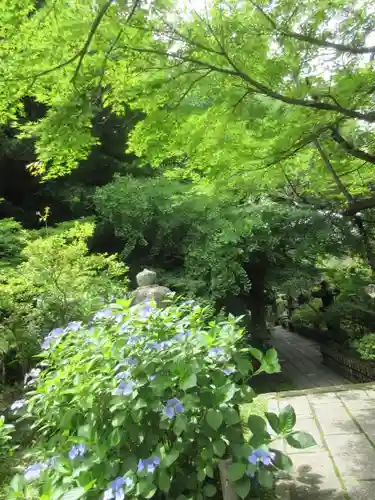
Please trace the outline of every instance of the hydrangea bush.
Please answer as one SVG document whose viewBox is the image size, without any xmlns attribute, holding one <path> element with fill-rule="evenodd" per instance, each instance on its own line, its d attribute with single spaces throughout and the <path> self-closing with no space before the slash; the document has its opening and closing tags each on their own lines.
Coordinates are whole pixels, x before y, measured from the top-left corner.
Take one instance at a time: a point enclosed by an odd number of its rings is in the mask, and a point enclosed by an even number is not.
<svg viewBox="0 0 375 500">
<path fill-rule="evenodd" d="M 8 498 L 53 499 L 75 500 L 79 498 L 111 500 L 161 498 L 181 500 L 220 497 L 218 466 L 219 460 L 230 459 L 229 478 L 241 498 L 245 498 L 259 484 L 267 488 L 272 488 L 276 471 L 290 467 L 290 459 L 272 448 L 272 440 L 281 435 L 286 436 L 290 444 L 300 447 L 315 444 L 309 436 L 294 431 L 295 415 L 290 406 L 279 415 L 267 414 L 268 419 L 250 415 L 245 428 L 241 416 L 242 405 L 252 402 L 255 394 L 248 384 L 249 377 L 262 372 L 271 373 L 280 370 L 276 353 L 272 348 L 265 354 L 244 344 L 241 331 L 234 318 L 207 320 L 207 310 L 188 302 L 157 310 L 152 302 L 131 307 L 130 301 L 120 299 L 95 314 L 90 324 L 70 323 L 65 329 L 55 329 L 44 340 L 40 371 L 36 370 L 26 380 L 30 390 L 25 399 L 14 403 L 13 409 L 31 422 L 38 443 L 33 450 L 33 462 L 13 480 Z"/>
</svg>

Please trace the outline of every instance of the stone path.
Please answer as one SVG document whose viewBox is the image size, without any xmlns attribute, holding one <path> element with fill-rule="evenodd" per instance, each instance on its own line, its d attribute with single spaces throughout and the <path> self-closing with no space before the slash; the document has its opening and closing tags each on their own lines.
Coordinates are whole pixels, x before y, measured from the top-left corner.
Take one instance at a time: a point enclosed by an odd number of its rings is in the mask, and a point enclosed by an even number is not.
<svg viewBox="0 0 375 500">
<path fill-rule="evenodd" d="M 272 343 L 278 353 L 282 369 L 282 374 L 291 380 L 296 388 L 303 389 L 318 387 L 326 387 L 345 384 L 349 382 L 326 366 L 322 365 L 321 355 L 318 344 L 295 333 L 291 333 L 281 327 L 276 327 L 272 334 Z"/>
<path fill-rule="evenodd" d="M 296 429 L 308 432 L 314 436 L 317 446 L 304 450 L 295 449 L 284 443 L 279 443 L 277 447 L 287 453 L 293 461 L 294 469 L 292 476 L 287 477 L 278 483 L 278 496 L 283 500 L 375 500 L 375 384 L 361 384 L 329 388 L 325 391 L 310 390 L 289 392 L 267 395 L 269 410 L 277 412 L 289 403 L 294 407 L 297 417 Z"/>
</svg>

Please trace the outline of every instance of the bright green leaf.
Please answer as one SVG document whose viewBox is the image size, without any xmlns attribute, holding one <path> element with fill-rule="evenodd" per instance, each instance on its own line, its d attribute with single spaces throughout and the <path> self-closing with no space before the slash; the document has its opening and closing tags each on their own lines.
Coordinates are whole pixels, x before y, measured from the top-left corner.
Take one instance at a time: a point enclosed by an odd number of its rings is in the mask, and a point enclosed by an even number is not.
<svg viewBox="0 0 375 500">
<path fill-rule="evenodd" d="M 226 445 L 224 441 L 222 440 L 217 440 L 213 442 L 213 446 L 214 452 L 217 456 L 222 457 L 224 454 L 226 449 Z"/>
<path fill-rule="evenodd" d="M 273 487 L 274 479 L 273 473 L 269 470 L 265 468 L 261 468 L 258 472 L 258 479 L 259 483 L 263 488 L 270 489 Z"/>
<path fill-rule="evenodd" d="M 214 496 L 215 495 L 217 490 L 215 486 L 212 484 L 206 484 L 203 489 L 204 495 L 209 498 Z"/>
<path fill-rule="evenodd" d="M 270 412 L 267 412 L 265 415 L 271 427 L 276 434 L 278 434 L 281 432 L 280 423 L 278 416 L 274 413 Z"/>
<path fill-rule="evenodd" d="M 197 378 L 195 374 L 193 372 L 186 380 L 185 379 L 181 385 L 181 389 L 185 391 L 196 386 L 197 384 Z"/>
<path fill-rule="evenodd" d="M 261 417 L 254 415 L 250 415 L 248 419 L 248 425 L 249 429 L 254 435 L 261 434 L 266 430 L 266 421 Z"/>
<path fill-rule="evenodd" d="M 158 485 L 161 491 L 166 492 L 168 492 L 170 488 L 171 482 L 170 476 L 169 476 L 168 472 L 164 469 L 160 469 L 158 475 Z"/>
<path fill-rule="evenodd" d="M 61 498 L 61 500 L 77 500 L 81 498 L 85 495 L 86 492 L 85 488 L 79 487 L 80 488 L 75 488 L 71 490 L 64 494 Z"/>
<path fill-rule="evenodd" d="M 305 432 L 297 431 L 299 432 L 295 432 L 287 437 L 286 439 L 289 445 L 295 448 L 302 449 L 308 448 L 316 445 L 316 443 L 313 437 L 309 434 Z"/>
<path fill-rule="evenodd" d="M 223 414 L 224 418 L 224 422 L 228 425 L 234 425 L 240 422 L 240 417 L 237 411 L 233 408 L 229 408 L 225 410 Z"/>
<path fill-rule="evenodd" d="M 218 410 L 213 409 L 209 409 L 206 416 L 207 423 L 215 430 L 218 430 L 223 421 L 223 417 L 222 413 Z"/>
<path fill-rule="evenodd" d="M 241 463 L 237 462 L 238 463 L 233 463 L 229 465 L 228 472 L 228 477 L 231 482 L 233 482 L 237 481 L 244 476 L 244 475 L 246 471 L 246 464 Z"/>
<path fill-rule="evenodd" d="M 251 482 L 250 478 L 246 477 L 242 477 L 240 480 L 235 483 L 235 489 L 237 493 L 241 499 L 245 499 L 249 493 L 250 491 L 251 486 Z"/>
<path fill-rule="evenodd" d="M 173 429 L 176 435 L 178 436 L 184 431 L 186 431 L 188 424 L 188 420 L 185 414 L 178 414 L 176 417 L 174 424 Z"/>
<path fill-rule="evenodd" d="M 176 461 L 180 454 L 176 449 L 173 449 L 169 451 L 168 452 L 162 460 L 160 466 L 162 468 L 167 468 L 169 467 Z"/>
<path fill-rule="evenodd" d="M 295 412 L 292 406 L 291 405 L 287 405 L 286 407 L 282 409 L 279 416 L 280 430 L 285 433 L 287 433 L 291 431 L 294 427 L 296 422 L 296 417 Z"/>
</svg>

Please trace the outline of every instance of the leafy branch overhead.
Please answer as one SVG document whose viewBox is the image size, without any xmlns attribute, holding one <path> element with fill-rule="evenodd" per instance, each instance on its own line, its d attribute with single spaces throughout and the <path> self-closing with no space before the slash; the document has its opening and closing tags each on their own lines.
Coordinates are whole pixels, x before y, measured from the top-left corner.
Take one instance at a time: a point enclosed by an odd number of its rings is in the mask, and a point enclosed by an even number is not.
<svg viewBox="0 0 375 500">
<path fill-rule="evenodd" d="M 338 6 L 323 1 L 318 6 L 307 0 L 292 5 L 290 0 L 283 0 L 276 5 L 268 2 L 208 1 L 198 7 L 160 0 L 146 3 L 137 0 L 127 5 L 109 0 L 100 2 L 94 8 L 89 0 L 71 4 L 58 0 L 47 0 L 36 11 L 31 3 L 24 10 L 14 9 L 11 30 L 8 18 L 1 21 L 5 35 L 0 51 L 2 56 L 0 114 L 3 123 L 19 118 L 22 97 L 26 94 L 47 106 L 48 113 L 39 121 L 19 126 L 24 136 L 36 137 L 38 161 L 32 168 L 45 178 L 66 174 L 78 165 L 98 142 L 92 131 L 92 120 L 97 109 L 103 106 L 118 114 L 124 114 L 129 107 L 145 112 L 145 119 L 137 124 L 130 138 L 129 150 L 157 167 L 164 166 L 173 158 L 185 165 L 177 175 L 192 179 L 198 172 L 223 182 L 243 183 L 277 193 L 281 190 L 294 200 L 317 200 L 328 197 L 332 206 L 346 214 L 356 213 L 355 206 L 372 207 L 371 167 L 374 162 L 374 45 L 371 36 L 375 23 L 375 16 L 371 8 L 344 1 Z M 320 140 L 341 182 L 352 195 L 350 206 L 327 169 L 315 145 Z"/>
</svg>

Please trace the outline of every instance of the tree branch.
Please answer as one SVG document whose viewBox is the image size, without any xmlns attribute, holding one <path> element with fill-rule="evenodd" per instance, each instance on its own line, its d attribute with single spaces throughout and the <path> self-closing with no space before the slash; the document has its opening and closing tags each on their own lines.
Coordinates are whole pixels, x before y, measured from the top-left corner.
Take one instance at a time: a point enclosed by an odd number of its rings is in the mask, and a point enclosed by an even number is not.
<svg viewBox="0 0 375 500">
<path fill-rule="evenodd" d="M 75 71 L 71 80 L 73 82 L 76 80 L 84 58 L 88 50 L 92 40 L 103 18 L 112 4 L 114 0 L 108 0 L 102 7 L 98 13 L 92 25 L 89 33 L 85 43 L 83 47 L 79 53 L 79 60 Z"/>
<path fill-rule="evenodd" d="M 237 100 L 232 109 L 233 113 L 235 111 L 237 107 L 249 94 L 253 92 L 253 91 L 249 89 Z"/>
<path fill-rule="evenodd" d="M 369 236 L 362 219 L 362 216 L 356 212 L 353 213 L 355 214 L 351 214 L 361 236 L 364 250 L 369 264 L 373 272 L 375 271 L 375 257 L 372 243 Z M 332 176 L 338 188 L 348 201 L 348 205 L 353 207 L 355 203 L 355 200 L 341 181 L 339 177 L 335 171 L 325 151 L 318 140 L 316 140 L 315 144 L 321 156 L 325 166 Z"/>
<path fill-rule="evenodd" d="M 88 51 L 89 47 L 96 32 L 101 22 L 114 0 L 108 0 L 102 7 L 98 13 L 93 23 L 88 36 L 85 43 L 83 47 L 79 53 L 79 60 L 75 71 L 73 76 L 71 80 L 73 84 L 77 77 L 82 64 L 84 58 Z M 107 63 L 107 60 L 110 54 L 119 41 L 121 37 L 126 24 L 129 22 L 135 13 L 137 8 L 140 4 L 142 0 L 135 0 L 129 13 L 126 19 L 123 27 L 120 31 L 115 40 L 111 45 L 107 53 L 103 64 L 104 68 L 102 72 L 101 81 L 104 76 L 105 67 Z"/>
<path fill-rule="evenodd" d="M 331 136 L 333 140 L 343 148 L 350 155 L 370 163 L 375 164 L 375 155 L 373 155 L 357 148 L 356 148 L 343 137 L 340 134 L 337 127 L 332 129 Z"/>
<path fill-rule="evenodd" d="M 187 89 L 180 98 L 177 103 L 170 108 L 171 109 L 176 109 L 181 103 L 193 88 L 199 81 L 204 79 L 212 70 L 210 69 L 201 75 L 197 78 L 189 85 Z"/>
<path fill-rule="evenodd" d="M 335 183 L 339 190 L 345 197 L 349 203 L 352 203 L 353 199 L 352 195 L 349 192 L 334 169 L 332 164 L 325 151 L 317 138 L 314 143 L 321 156 L 321 157 L 326 168 L 329 172 L 334 180 Z"/>
<path fill-rule="evenodd" d="M 298 152 L 305 147 L 320 137 L 322 133 L 330 129 L 330 125 L 324 125 L 314 132 L 299 140 L 294 144 L 293 149 L 289 149 L 282 152 L 280 156 L 272 161 L 267 165 L 272 166 L 294 156 Z"/>
<path fill-rule="evenodd" d="M 64 67 L 72 63 L 80 57 L 81 53 L 80 51 L 69 59 L 63 62 L 58 65 L 30 76 L 24 77 L 26 78 L 18 77 L 13 80 L 26 79 L 32 79 L 34 84 L 38 78 L 39 78 L 53 72 L 63 68 Z M 14 79 L 11 79 L 7 81 L 11 81 Z"/>
<path fill-rule="evenodd" d="M 367 112 L 362 112 L 329 103 L 312 100 L 307 100 L 289 97 L 274 91 L 265 85 L 255 80 L 245 73 L 241 71 L 223 67 L 216 66 L 207 62 L 187 56 L 182 55 L 177 52 L 167 52 L 162 50 L 149 48 L 133 47 L 125 45 L 124 48 L 141 53 L 148 53 L 162 56 L 162 57 L 178 59 L 187 63 L 189 63 L 224 74 L 234 76 L 240 78 L 262 94 L 274 99 L 288 104 L 320 110 L 335 112 L 351 118 L 360 119 L 367 122 L 375 122 L 375 111 Z"/>
<path fill-rule="evenodd" d="M 304 35 L 293 31 L 285 30 L 278 27 L 276 23 L 271 16 L 264 11 L 261 7 L 251 0 L 249 0 L 252 5 L 268 20 L 274 30 L 278 31 L 282 35 L 286 37 L 292 38 L 312 44 L 318 46 L 326 48 L 331 48 L 341 52 L 346 52 L 354 54 L 370 54 L 375 52 L 375 46 L 367 47 L 355 47 L 348 45 L 336 43 L 314 37 L 308 35 Z"/>
<path fill-rule="evenodd" d="M 354 200 L 349 204 L 348 208 L 343 211 L 342 214 L 346 216 L 352 216 L 361 211 L 373 208 L 375 208 L 375 196 L 372 196 L 372 197 L 361 199 Z"/>
<path fill-rule="evenodd" d="M 283 167 L 282 169 L 283 173 L 287 182 L 295 196 L 300 199 L 303 203 L 308 204 L 310 204 L 309 203 L 305 197 L 303 195 L 299 194 L 288 175 L 286 172 L 286 171 Z"/>
<path fill-rule="evenodd" d="M 178 30 L 172 25 L 166 21 L 166 20 L 162 17 L 166 15 L 157 11 L 156 13 L 158 17 L 162 20 L 163 24 L 170 30 L 172 34 L 174 34 L 178 37 L 180 41 L 184 41 L 202 50 L 215 54 L 223 56 L 222 50 L 219 51 L 205 45 L 190 38 L 189 38 Z M 165 31 L 157 30 L 157 32 L 161 34 L 165 34 Z M 152 30 L 154 33 L 155 31 L 153 28 Z"/>
</svg>

